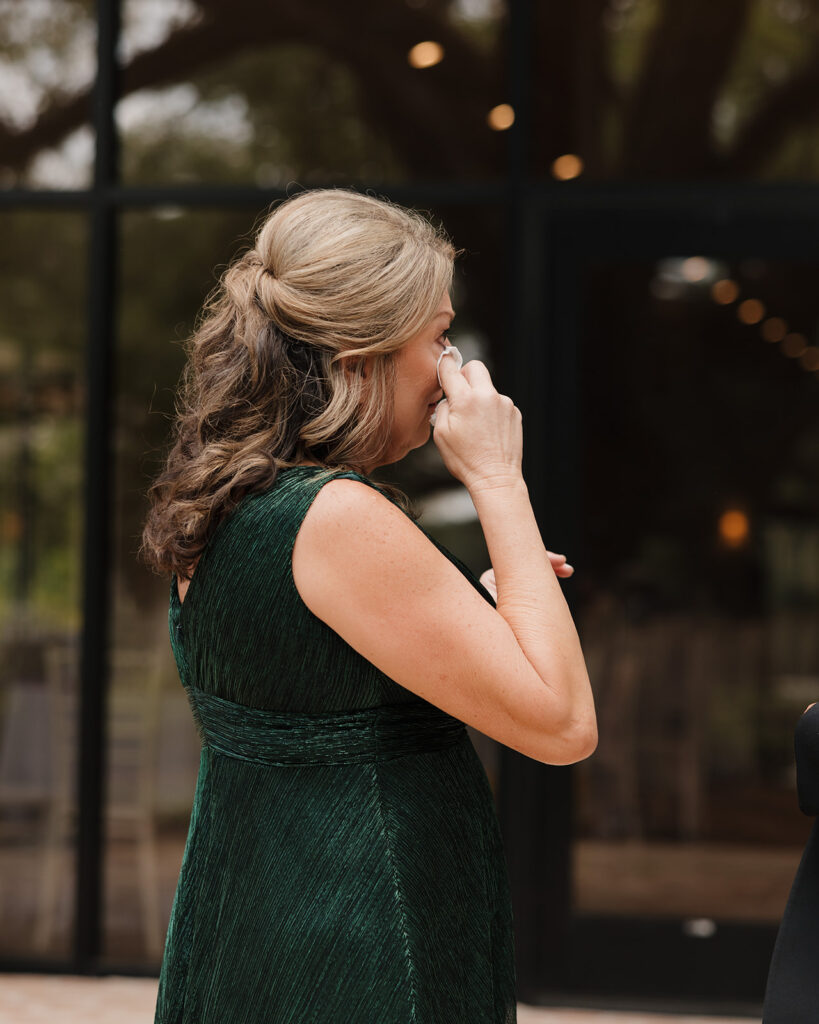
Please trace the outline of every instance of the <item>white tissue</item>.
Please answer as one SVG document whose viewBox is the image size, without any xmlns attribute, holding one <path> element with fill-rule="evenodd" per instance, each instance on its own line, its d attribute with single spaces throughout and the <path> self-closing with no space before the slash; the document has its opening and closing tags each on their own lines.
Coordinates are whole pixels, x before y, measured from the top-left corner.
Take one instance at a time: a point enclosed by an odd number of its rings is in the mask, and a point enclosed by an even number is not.
<svg viewBox="0 0 819 1024">
<path fill-rule="evenodd" d="M 461 354 L 457 348 L 453 346 L 447 345 L 441 353 L 438 359 L 436 366 L 439 386 L 443 386 L 441 381 L 440 372 L 440 365 L 443 358 L 450 355 L 455 361 L 457 370 L 460 370 L 463 364 L 463 359 Z M 436 422 L 437 414 L 437 409 L 430 417 L 430 424 L 433 428 Z M 446 401 L 445 397 L 442 401 Z"/>
</svg>

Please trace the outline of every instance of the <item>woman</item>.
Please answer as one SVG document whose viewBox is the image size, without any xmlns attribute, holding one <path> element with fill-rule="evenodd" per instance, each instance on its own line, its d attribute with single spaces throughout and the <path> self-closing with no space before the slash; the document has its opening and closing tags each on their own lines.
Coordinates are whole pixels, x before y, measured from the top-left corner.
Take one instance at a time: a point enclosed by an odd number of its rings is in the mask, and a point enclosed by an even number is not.
<svg viewBox="0 0 819 1024">
<path fill-rule="evenodd" d="M 418 214 L 346 190 L 307 192 L 280 205 L 265 222 L 252 249 L 227 270 L 193 338 L 176 438 L 166 469 L 152 488 L 144 548 L 155 569 L 172 574 L 170 621 L 174 654 L 204 740 L 191 826 L 166 944 L 156 1018 L 160 1024 L 347 1024 L 493 1024 L 515 1020 L 511 913 L 499 833 L 486 780 L 462 722 L 542 762 L 565 764 L 590 755 L 596 742 L 593 702 L 579 641 L 555 575 L 572 571 L 543 548 L 521 474 L 522 421 L 511 401 L 497 393 L 483 364 L 441 359 L 454 313 L 449 298 L 454 252 L 449 242 Z M 472 494 L 492 559 L 498 609 L 480 582 L 428 538 L 366 474 L 425 443 L 437 408 L 434 438 L 448 469 Z"/>
<path fill-rule="evenodd" d="M 819 1014 L 819 902 L 819 823 L 814 823 L 793 884 L 774 949 L 767 984 L 762 1024 L 814 1024 Z M 819 704 L 810 704 L 797 723 L 794 739 L 799 807 L 804 814 L 813 817 L 819 815 Z"/>
</svg>

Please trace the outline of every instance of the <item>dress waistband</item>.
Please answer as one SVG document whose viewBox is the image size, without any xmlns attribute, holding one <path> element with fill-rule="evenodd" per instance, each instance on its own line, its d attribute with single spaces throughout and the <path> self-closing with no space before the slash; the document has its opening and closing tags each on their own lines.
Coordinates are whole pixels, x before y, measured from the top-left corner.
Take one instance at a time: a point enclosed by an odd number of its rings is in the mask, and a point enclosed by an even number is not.
<svg viewBox="0 0 819 1024">
<path fill-rule="evenodd" d="M 441 750 L 455 745 L 465 733 L 465 724 L 428 703 L 393 705 L 318 715 L 257 709 L 236 703 L 189 686 L 186 690 L 204 743 L 218 753 L 249 762 L 274 766 L 351 764 L 384 761 L 407 755 Z"/>
</svg>

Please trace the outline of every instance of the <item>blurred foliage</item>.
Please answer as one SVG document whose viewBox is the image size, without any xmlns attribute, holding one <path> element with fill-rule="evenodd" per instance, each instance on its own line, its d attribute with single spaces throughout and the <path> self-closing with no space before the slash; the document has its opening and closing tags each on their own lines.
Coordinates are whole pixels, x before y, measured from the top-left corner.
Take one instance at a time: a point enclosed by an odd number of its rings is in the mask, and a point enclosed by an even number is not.
<svg viewBox="0 0 819 1024">
<path fill-rule="evenodd" d="M 229 5 L 208 0 L 124 0 L 120 119 L 123 136 L 123 173 L 129 183 L 241 182 L 282 187 L 290 182 L 390 183 L 403 181 L 500 179 L 505 172 L 506 133 L 489 131 L 485 115 L 508 96 L 507 5 L 499 0 L 356 0 L 341 6 L 325 0 L 237 0 Z M 547 0 L 535 5 L 530 35 L 531 171 L 534 177 L 550 178 L 552 160 L 564 153 L 580 154 L 586 178 L 814 179 L 819 168 L 816 122 L 819 111 L 819 0 L 690 0 L 593 0 L 577 5 Z M 93 75 L 94 20 L 91 0 L 0 0 L 0 83 L 10 85 L 0 103 L 0 150 L 5 182 L 64 187 L 90 175 L 91 146 L 77 138 L 88 128 L 88 92 Z M 434 40 L 443 47 L 443 59 L 430 68 L 412 68 L 406 55 L 420 40 Z"/>
<path fill-rule="evenodd" d="M 0 250 L 0 278 L 2 290 L 0 333 L 0 593 L 0 616 L 7 617 L 12 610 L 35 609 L 42 622 L 75 627 L 79 620 L 84 415 L 86 218 L 75 214 L 28 211 L 2 214 L 4 246 Z"/>
</svg>

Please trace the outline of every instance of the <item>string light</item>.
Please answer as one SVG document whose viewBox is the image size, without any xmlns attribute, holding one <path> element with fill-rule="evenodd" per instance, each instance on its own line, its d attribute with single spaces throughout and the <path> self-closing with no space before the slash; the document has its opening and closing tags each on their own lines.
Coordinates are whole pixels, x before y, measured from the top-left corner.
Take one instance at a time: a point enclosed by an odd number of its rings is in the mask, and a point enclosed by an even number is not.
<svg viewBox="0 0 819 1024">
<path fill-rule="evenodd" d="M 738 509 L 728 509 L 719 517 L 718 528 L 720 537 L 724 544 L 731 548 L 739 548 L 747 542 L 750 534 L 750 522 L 746 513 Z"/>
<path fill-rule="evenodd" d="M 756 299 L 748 299 L 741 302 L 737 309 L 737 317 L 742 323 L 750 325 L 755 324 L 761 321 L 765 314 L 765 307 L 763 303 Z"/>
<path fill-rule="evenodd" d="M 786 357 L 797 359 L 805 353 L 808 347 L 806 338 L 800 333 L 793 332 L 786 335 L 781 344 L 781 350 Z"/>
<path fill-rule="evenodd" d="M 420 69 L 428 68 L 436 65 L 442 61 L 444 57 L 444 49 L 442 45 L 434 41 L 422 41 L 413 46 L 409 51 L 407 57 L 409 63 L 413 68 Z"/>
<path fill-rule="evenodd" d="M 744 324 L 751 325 L 762 322 L 760 328 L 761 337 L 768 343 L 781 343 L 781 352 L 790 359 L 797 359 L 804 370 L 813 373 L 819 381 L 819 345 L 811 346 L 803 334 L 796 332 L 789 332 L 787 323 L 783 318 L 776 316 L 765 319 L 765 305 L 757 299 L 746 299 L 737 308 L 737 317 Z M 711 295 L 714 301 L 721 305 L 730 305 L 738 298 L 740 291 L 739 284 L 728 277 L 717 281 L 711 286 Z M 702 258 L 693 257 L 683 263 L 683 273 L 688 280 L 697 280 L 687 274 L 699 273 L 700 268 L 693 262 Z"/>
<path fill-rule="evenodd" d="M 695 256 L 687 258 L 682 262 L 681 269 L 681 273 L 684 279 L 690 283 L 694 283 L 702 281 L 708 276 L 710 268 L 710 264 L 708 260 L 703 257 Z"/>
<path fill-rule="evenodd" d="M 730 279 L 722 279 L 717 281 L 712 285 L 711 292 L 714 301 L 722 305 L 728 305 L 734 302 L 738 297 L 740 293 L 740 289 L 737 283 Z"/>
<path fill-rule="evenodd" d="M 501 131 L 511 128 L 515 120 L 515 113 L 513 107 L 508 104 L 504 103 L 495 106 L 489 112 L 487 116 L 487 123 L 492 130 Z"/>
<path fill-rule="evenodd" d="M 815 346 L 809 346 L 802 354 L 799 358 L 800 365 L 806 370 L 810 372 L 819 370 L 819 347 Z"/>
<path fill-rule="evenodd" d="M 559 180 L 571 180 L 581 175 L 584 169 L 584 162 L 581 157 L 575 154 L 564 154 L 553 161 L 551 169 L 554 177 Z"/>
<path fill-rule="evenodd" d="M 760 329 L 760 333 L 765 341 L 771 343 L 778 343 L 784 339 L 788 331 L 788 325 L 784 319 L 777 317 L 771 317 L 763 322 Z"/>
</svg>

